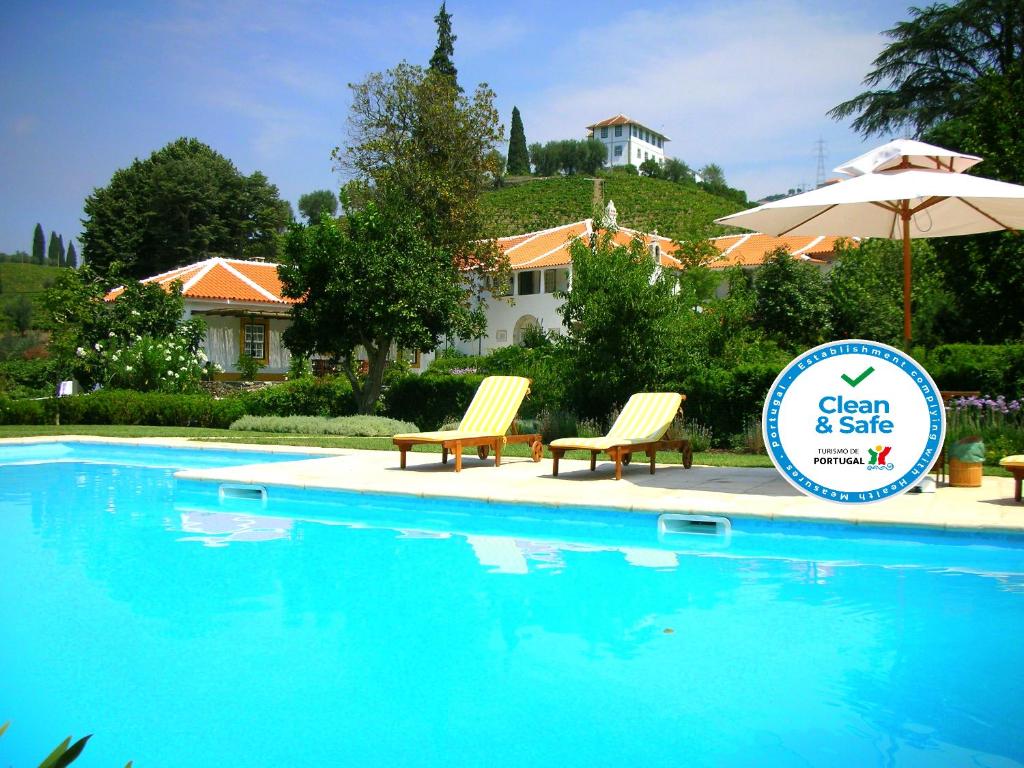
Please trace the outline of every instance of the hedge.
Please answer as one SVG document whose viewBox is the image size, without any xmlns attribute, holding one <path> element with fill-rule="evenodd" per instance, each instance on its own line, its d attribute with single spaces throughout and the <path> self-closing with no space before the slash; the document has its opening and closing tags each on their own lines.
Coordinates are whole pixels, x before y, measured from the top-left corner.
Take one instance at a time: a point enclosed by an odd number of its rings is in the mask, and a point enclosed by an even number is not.
<svg viewBox="0 0 1024 768">
<path fill-rule="evenodd" d="M 340 379 L 319 379 L 305 378 L 251 392 L 241 392 L 219 399 L 205 393 L 187 394 L 145 393 L 127 390 L 105 390 L 58 399 L 14 400 L 0 395 L 0 424 L 54 424 L 59 406 L 61 425 L 100 424 L 226 428 L 244 415 L 293 416 L 338 416 L 354 414 L 355 406 L 348 383 Z"/>
<path fill-rule="evenodd" d="M 775 363 L 751 362 L 728 369 L 713 367 L 701 372 L 690 375 L 676 387 L 671 387 L 685 394 L 684 413 L 687 421 L 696 421 L 711 428 L 715 445 L 727 446 L 730 437 L 744 431 L 745 426 L 751 418 L 760 419 L 765 399 L 775 379 L 784 367 Z"/>
<path fill-rule="evenodd" d="M 453 419 L 461 419 L 484 376 L 478 375 L 455 376 L 449 375 L 425 375 L 420 377 L 412 376 L 395 382 L 384 395 L 384 413 L 392 418 L 415 423 L 425 430 L 434 430 L 446 421 Z"/>
<path fill-rule="evenodd" d="M 1005 395 L 1009 400 L 1024 397 L 1024 344 L 983 345 L 967 344 L 948 344 L 925 351 L 915 350 L 915 356 L 925 367 L 941 390 L 966 391 L 977 391 L 990 396 Z"/>
</svg>

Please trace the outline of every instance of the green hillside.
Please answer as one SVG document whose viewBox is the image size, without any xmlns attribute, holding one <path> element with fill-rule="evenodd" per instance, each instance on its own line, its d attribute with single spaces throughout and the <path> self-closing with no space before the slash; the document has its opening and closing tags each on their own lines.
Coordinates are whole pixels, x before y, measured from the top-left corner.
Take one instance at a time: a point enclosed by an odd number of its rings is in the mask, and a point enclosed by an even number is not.
<svg viewBox="0 0 1024 768">
<path fill-rule="evenodd" d="M 34 300 L 40 297 L 43 291 L 53 283 L 61 268 L 57 267 L 33 264 L 15 263 L 0 263 L 0 300 L 9 300 L 20 294 L 25 295 Z"/>
<path fill-rule="evenodd" d="M 724 234 L 727 230 L 712 223 L 714 219 L 742 209 L 735 203 L 718 197 L 693 186 L 686 186 L 663 180 L 623 174 L 615 174 L 603 179 L 603 201 L 613 200 L 618 212 L 618 224 L 644 231 L 657 230 L 660 235 L 679 238 L 697 233 L 711 235 Z M 482 205 L 489 222 L 491 236 L 505 236 L 552 227 L 584 219 L 593 214 L 594 181 L 580 176 L 534 179 L 521 184 L 486 192 L 482 199 Z"/>
</svg>

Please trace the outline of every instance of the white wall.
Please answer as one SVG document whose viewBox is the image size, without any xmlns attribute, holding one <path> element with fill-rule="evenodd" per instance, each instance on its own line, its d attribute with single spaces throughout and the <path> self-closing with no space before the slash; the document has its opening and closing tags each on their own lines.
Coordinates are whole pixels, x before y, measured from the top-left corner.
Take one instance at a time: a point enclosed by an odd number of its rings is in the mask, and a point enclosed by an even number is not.
<svg viewBox="0 0 1024 768">
<path fill-rule="evenodd" d="M 519 296 L 519 276 L 524 270 L 512 272 L 515 294 L 510 297 L 493 297 L 488 292 L 485 312 L 487 323 L 487 335 L 482 338 L 455 342 L 455 348 L 467 354 L 485 354 L 494 349 L 513 344 L 517 322 L 525 316 L 532 316 L 545 331 L 552 330 L 562 333 L 564 329 L 557 308 L 563 303 L 552 293 L 538 293 Z M 559 290 L 567 288 L 572 270 L 568 265 L 555 268 L 560 274 L 559 279 Z M 542 291 L 544 270 L 535 270 Z"/>
<path fill-rule="evenodd" d="M 639 126 L 631 124 L 619 126 L 622 130 L 622 136 L 615 136 L 616 126 L 607 126 L 607 137 L 601 137 L 602 127 L 593 129 L 593 136 L 607 147 L 606 161 L 609 166 L 620 166 L 628 164 L 639 166 L 645 159 L 652 157 L 660 163 L 664 163 L 665 156 L 664 145 L 666 141 L 661 137 Z M 616 156 L 614 152 L 616 146 L 622 146 L 622 155 Z M 657 140 L 662 140 L 662 147 L 657 146 Z"/>
<path fill-rule="evenodd" d="M 216 363 L 226 372 L 231 373 L 238 372 L 236 364 L 239 356 L 241 317 L 208 315 L 203 317 L 207 325 L 207 331 L 204 344 L 205 351 L 210 360 Z M 290 325 L 290 320 L 271 318 L 269 322 L 269 363 L 260 373 L 287 373 L 290 365 L 290 352 L 283 346 L 282 332 Z"/>
</svg>

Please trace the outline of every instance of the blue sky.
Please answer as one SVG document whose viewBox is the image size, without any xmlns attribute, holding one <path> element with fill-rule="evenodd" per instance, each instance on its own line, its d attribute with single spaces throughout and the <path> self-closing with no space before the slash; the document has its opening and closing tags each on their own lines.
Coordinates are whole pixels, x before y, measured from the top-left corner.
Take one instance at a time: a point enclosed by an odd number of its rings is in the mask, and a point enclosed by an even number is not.
<svg viewBox="0 0 1024 768">
<path fill-rule="evenodd" d="M 4 75 L 0 84 L 0 181 L 0 251 L 29 250 L 35 222 L 70 237 L 79 233 L 83 201 L 93 188 L 106 185 L 114 171 L 182 136 L 195 136 L 231 159 L 244 174 L 262 170 L 294 205 L 302 193 L 341 185 L 329 159 L 332 148 L 343 142 L 349 99 L 347 84 L 405 59 L 426 64 L 434 48 L 436 2 L 347 3 L 342 0 L 289 0 L 282 2 L 171 0 L 160 3 L 103 2 L 31 3 L 8 0 L 0 10 L 0 46 Z M 905 2 L 826 0 L 819 2 L 674 2 L 475 2 L 452 0 L 456 66 L 464 87 L 486 80 L 495 91 L 506 127 L 514 104 L 522 111 L 528 142 L 583 136 L 585 125 L 623 111 L 673 138 L 666 151 L 695 167 L 714 161 L 723 167 L 728 182 L 758 197 L 816 180 L 815 141 L 825 139 L 827 169 L 888 137 L 866 142 L 824 115 L 831 106 L 859 92 L 861 80 L 884 43 L 881 32 L 907 16 Z"/>
</svg>

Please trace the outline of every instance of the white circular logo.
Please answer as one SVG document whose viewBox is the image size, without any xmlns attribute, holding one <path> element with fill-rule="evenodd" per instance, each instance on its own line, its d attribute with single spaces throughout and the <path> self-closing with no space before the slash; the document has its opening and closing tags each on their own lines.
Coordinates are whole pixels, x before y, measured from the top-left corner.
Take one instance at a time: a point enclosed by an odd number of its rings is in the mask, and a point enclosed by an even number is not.
<svg viewBox="0 0 1024 768">
<path fill-rule="evenodd" d="M 896 496 L 915 486 L 928 472 L 940 452 L 945 432 L 944 406 L 939 391 L 925 369 L 906 353 L 882 343 L 859 340 L 843 340 L 817 346 L 793 360 L 779 375 L 766 398 L 763 414 L 764 443 L 775 466 L 788 482 L 807 495 L 841 503 L 869 503 Z"/>
</svg>

